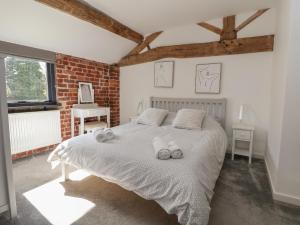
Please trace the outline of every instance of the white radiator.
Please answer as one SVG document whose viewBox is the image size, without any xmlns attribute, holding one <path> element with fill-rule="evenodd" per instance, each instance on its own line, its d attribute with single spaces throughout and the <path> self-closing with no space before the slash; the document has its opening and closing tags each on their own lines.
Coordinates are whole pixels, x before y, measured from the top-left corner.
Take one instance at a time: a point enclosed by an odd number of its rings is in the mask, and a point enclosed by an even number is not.
<svg viewBox="0 0 300 225">
<path fill-rule="evenodd" d="M 10 141 L 11 143 L 11 153 L 14 154 L 47 146 L 59 143 L 61 142 L 61 136 L 60 113 L 57 109 L 53 111 L 41 111 L 37 112 L 15 113 L 9 114 Z"/>
</svg>

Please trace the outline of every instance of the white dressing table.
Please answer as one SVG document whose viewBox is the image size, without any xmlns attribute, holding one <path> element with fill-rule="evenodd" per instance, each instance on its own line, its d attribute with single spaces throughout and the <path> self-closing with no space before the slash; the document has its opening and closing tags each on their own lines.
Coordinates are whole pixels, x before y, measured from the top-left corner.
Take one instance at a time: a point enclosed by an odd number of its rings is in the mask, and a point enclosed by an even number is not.
<svg viewBox="0 0 300 225">
<path fill-rule="evenodd" d="M 75 104 L 71 110 L 71 136 L 74 137 L 75 123 L 75 118 L 80 118 L 80 134 L 83 134 L 85 129 L 85 121 L 84 123 L 85 118 L 94 117 L 98 117 L 99 122 L 101 116 L 106 116 L 107 118 L 107 127 L 110 127 L 110 108 L 108 107 L 100 107 L 96 104 L 94 103 L 92 104 Z"/>
</svg>

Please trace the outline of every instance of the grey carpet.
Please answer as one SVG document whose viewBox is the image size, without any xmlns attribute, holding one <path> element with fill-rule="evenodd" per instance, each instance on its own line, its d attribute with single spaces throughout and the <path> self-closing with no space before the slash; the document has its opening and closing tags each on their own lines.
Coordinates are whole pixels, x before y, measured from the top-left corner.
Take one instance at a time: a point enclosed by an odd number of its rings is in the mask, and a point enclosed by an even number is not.
<svg viewBox="0 0 300 225">
<path fill-rule="evenodd" d="M 214 197 L 211 204 L 212 208 L 209 225 L 293 225 L 300 224 L 300 208 L 276 203 L 273 202 L 267 177 L 266 170 L 263 160 L 255 160 L 251 166 L 248 166 L 246 158 L 238 158 L 233 162 L 227 157 L 216 185 Z M 83 199 L 96 205 L 89 211 L 76 220 L 73 224 L 78 225 L 178 225 L 176 216 L 165 213 L 158 204 L 153 201 L 148 201 L 115 185 L 93 176 L 89 176 L 79 181 L 60 182 L 56 181 L 56 185 L 63 187 L 65 191 L 64 195 L 69 197 Z M 14 163 L 14 172 L 17 195 L 18 214 L 18 218 L 15 222 L 16 225 L 45 225 L 52 224 L 22 194 L 32 190 L 40 189 L 42 185 L 59 177 L 60 173 L 59 168 L 52 170 L 46 160 L 47 155 L 40 155 L 26 159 L 20 160 Z M 0 225 L 10 224 L 6 219 L 7 215 L 0 216 Z M 56 196 L 47 196 L 51 198 Z M 38 201 L 43 201 L 43 198 Z"/>
</svg>

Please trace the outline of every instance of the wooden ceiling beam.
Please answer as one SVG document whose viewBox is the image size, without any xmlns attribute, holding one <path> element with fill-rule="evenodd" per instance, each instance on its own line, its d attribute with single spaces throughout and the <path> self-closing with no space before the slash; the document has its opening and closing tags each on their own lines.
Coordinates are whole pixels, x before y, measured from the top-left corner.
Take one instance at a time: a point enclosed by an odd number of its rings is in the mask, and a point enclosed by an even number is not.
<svg viewBox="0 0 300 225">
<path fill-rule="evenodd" d="M 273 51 L 274 39 L 274 35 L 269 35 L 267 36 L 263 36 L 246 38 L 242 38 L 231 40 L 227 40 L 214 42 L 204 43 L 189 44 L 168 46 L 158 47 L 136 55 L 132 55 L 122 59 L 118 64 L 120 66 L 126 66 L 143 63 L 149 62 L 166 58 L 181 58 L 204 57 L 225 55 L 240 54 L 262 52 Z"/>
<path fill-rule="evenodd" d="M 144 41 L 136 46 L 134 49 L 129 52 L 127 56 L 124 57 L 126 57 L 132 55 L 138 54 L 142 51 L 147 47 L 148 49 L 150 48 L 149 44 L 153 42 L 162 32 L 163 31 L 158 31 L 160 32 L 156 32 L 146 37 Z"/>
<path fill-rule="evenodd" d="M 221 35 L 220 40 L 232 40 L 237 38 L 237 32 L 235 30 L 235 23 L 236 19 L 235 15 L 231 16 L 228 16 L 223 18 L 223 31 Z"/>
<path fill-rule="evenodd" d="M 254 14 L 247 19 L 242 23 L 235 29 L 236 31 L 237 32 L 238 32 L 248 25 L 252 22 L 257 18 L 259 17 L 267 11 L 270 9 L 261 9 L 263 10 L 259 10 Z"/>
<path fill-rule="evenodd" d="M 133 41 L 137 43 L 141 43 L 144 39 L 142 35 L 116 20 L 111 17 L 80 0 L 34 0 L 38 2 L 59 10 L 78 18 L 85 21 L 93 24 L 111 32 L 127 39 Z"/>
<path fill-rule="evenodd" d="M 199 23 L 198 24 L 198 25 L 204 28 L 217 34 L 220 35 L 222 34 L 222 29 L 219 28 L 215 26 L 205 22 L 201 22 Z"/>
</svg>

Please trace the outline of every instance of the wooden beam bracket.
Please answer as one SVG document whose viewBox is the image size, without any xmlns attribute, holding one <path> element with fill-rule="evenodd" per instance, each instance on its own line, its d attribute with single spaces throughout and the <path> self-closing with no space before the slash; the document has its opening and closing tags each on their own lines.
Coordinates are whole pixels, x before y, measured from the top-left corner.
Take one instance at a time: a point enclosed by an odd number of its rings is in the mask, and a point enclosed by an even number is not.
<svg viewBox="0 0 300 225">
<path fill-rule="evenodd" d="M 219 35 L 222 35 L 222 29 L 219 28 L 215 26 L 205 22 L 202 22 L 198 23 L 198 25 L 206 29 Z"/>
<path fill-rule="evenodd" d="M 270 9 L 261 9 L 263 10 L 259 10 L 254 14 L 247 19 L 237 27 L 235 27 L 236 20 L 235 15 L 231 16 L 224 17 L 223 20 L 223 27 L 222 29 L 210 24 L 206 22 L 204 22 L 196 23 L 200 26 L 206 29 L 219 35 L 220 35 L 220 40 L 232 40 L 237 38 L 237 33 L 257 18 Z"/>
<path fill-rule="evenodd" d="M 149 51 L 151 49 L 150 47 L 150 43 L 151 43 L 163 32 L 161 31 L 157 32 L 156 32 L 148 36 L 144 39 L 144 41 L 139 44 L 124 57 L 124 58 L 129 56 L 138 54 L 142 51 L 147 47 Z"/>
<path fill-rule="evenodd" d="M 248 25 L 252 22 L 257 18 L 263 14 L 270 9 L 261 9 L 263 10 L 259 10 L 254 14 L 247 19 L 242 23 L 235 29 L 236 31 L 237 32 L 238 32 Z"/>
</svg>

